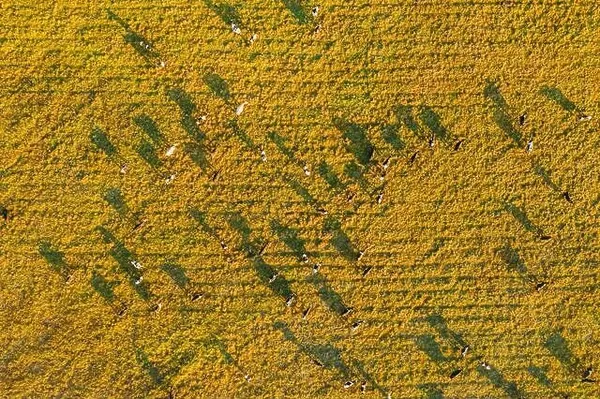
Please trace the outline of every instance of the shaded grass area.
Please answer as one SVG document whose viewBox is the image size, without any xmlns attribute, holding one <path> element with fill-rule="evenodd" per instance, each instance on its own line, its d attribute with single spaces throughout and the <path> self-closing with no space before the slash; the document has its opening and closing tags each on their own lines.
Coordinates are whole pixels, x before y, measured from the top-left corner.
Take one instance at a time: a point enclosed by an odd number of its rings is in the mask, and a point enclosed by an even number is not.
<svg viewBox="0 0 600 399">
<path fill-rule="evenodd" d="M 295 161 L 294 152 L 295 152 L 294 148 L 289 148 L 286 143 L 287 139 L 275 132 L 269 132 L 267 136 L 277 147 L 279 151 L 283 154 L 290 160 Z"/>
<path fill-rule="evenodd" d="M 577 373 L 580 368 L 581 363 L 572 352 L 569 347 L 567 341 L 560 332 L 556 331 L 549 335 L 544 343 L 544 347 L 568 370 L 573 373 Z"/>
<path fill-rule="evenodd" d="M 103 297 L 107 302 L 112 303 L 115 299 L 115 295 L 113 290 L 113 286 L 117 283 L 107 281 L 101 274 L 96 271 L 94 271 L 92 276 L 90 282 L 95 291 Z"/>
<path fill-rule="evenodd" d="M 386 124 L 381 127 L 381 136 L 385 142 L 389 144 L 395 150 L 400 151 L 406 148 L 406 143 L 400 134 L 400 130 L 398 124 Z"/>
<path fill-rule="evenodd" d="M 165 263 L 160 267 L 162 271 L 166 273 L 173 281 L 179 288 L 184 289 L 189 283 L 189 279 L 186 274 L 184 269 L 179 265 L 172 263 Z"/>
<path fill-rule="evenodd" d="M 146 135 L 150 138 L 155 145 L 161 145 L 164 141 L 164 136 L 160 131 L 155 121 L 149 116 L 145 114 L 137 116 L 133 118 L 134 123 L 143 130 Z"/>
<path fill-rule="evenodd" d="M 132 261 L 136 261 L 136 258 L 132 252 L 125 247 L 124 243 L 117 239 L 109 230 L 102 226 L 98 226 L 96 230 L 102 237 L 105 243 L 112 244 L 109 253 L 117 263 L 120 269 L 128 278 L 132 286 L 140 298 L 146 301 L 150 299 L 151 295 L 148 288 L 147 283 L 143 281 L 141 271 L 133 265 Z"/>
<path fill-rule="evenodd" d="M 561 90 L 555 87 L 543 86 L 540 92 L 541 94 L 558 105 L 564 110 L 568 112 L 573 112 L 577 110 L 577 106 L 570 100 L 565 96 Z"/>
<path fill-rule="evenodd" d="M 524 261 L 515 249 L 511 247 L 509 243 L 506 243 L 504 247 L 500 248 L 498 252 L 503 260 L 507 265 L 509 270 L 518 272 L 523 275 L 527 275 L 527 268 Z"/>
<path fill-rule="evenodd" d="M 152 380 L 153 384 L 160 385 L 165 381 L 163 376 L 159 370 L 149 359 L 146 353 L 140 348 L 136 348 L 135 354 L 137 362 L 144 371 L 150 378 Z"/>
<path fill-rule="evenodd" d="M 523 392 L 517 387 L 516 383 L 507 380 L 500 371 L 493 367 L 488 365 L 487 368 L 482 365 L 477 366 L 477 370 L 480 374 L 486 378 L 496 387 L 502 390 L 509 398 L 514 399 L 520 399 L 524 397 Z"/>
<path fill-rule="evenodd" d="M 257 241 L 253 241 L 250 236 L 252 231 L 248 222 L 239 212 L 235 211 L 230 213 L 228 217 L 228 223 L 240 236 L 242 240 L 240 250 L 245 253 L 250 260 L 253 268 L 260 281 L 269 287 L 276 296 L 280 297 L 286 301 L 295 296 L 287 279 L 272 266 L 267 263 L 261 256 L 261 246 Z"/>
<path fill-rule="evenodd" d="M 333 189 L 339 191 L 345 189 L 347 186 L 340 179 L 336 174 L 332 167 L 325 162 L 326 161 L 321 161 L 318 166 L 317 170 L 319 174 L 328 185 Z"/>
<path fill-rule="evenodd" d="M 282 332 L 284 339 L 296 345 L 299 350 L 313 360 L 326 369 L 335 371 L 340 376 L 345 379 L 350 378 L 351 372 L 350 368 L 342 358 L 341 351 L 330 343 L 321 344 L 313 343 L 306 343 L 299 340 L 285 322 L 276 321 L 273 326 Z"/>
<path fill-rule="evenodd" d="M 290 227 L 285 226 L 276 220 L 272 220 L 270 224 L 272 230 L 284 244 L 290 248 L 299 260 L 302 260 L 302 256 L 307 253 L 305 246 L 305 241 L 299 235 L 298 230 Z"/>
<path fill-rule="evenodd" d="M 96 126 L 95 126 L 90 134 L 90 138 L 93 144 L 99 149 L 103 152 L 109 157 L 111 157 L 117 153 L 116 147 L 112 144 L 107 135 L 103 130 Z"/>
<path fill-rule="evenodd" d="M 136 53 L 145 59 L 148 64 L 156 64 L 160 59 L 160 55 L 154 48 L 150 40 L 132 29 L 128 23 L 111 10 L 107 9 L 107 13 L 108 19 L 117 22 L 125 31 L 123 37 L 124 41 L 132 47 Z"/>
<path fill-rule="evenodd" d="M 505 210 L 509 213 L 528 231 L 537 235 L 542 235 L 542 230 L 531 221 L 528 217 L 524 210 L 520 208 L 514 204 L 508 201 L 504 201 L 503 205 Z"/>
<path fill-rule="evenodd" d="M 341 222 L 329 216 L 324 222 L 323 231 L 324 232 L 330 235 L 329 243 L 345 258 L 350 261 L 356 261 L 360 255 L 358 250 L 353 245 L 348 235 L 343 231 Z"/>
<path fill-rule="evenodd" d="M 214 2 L 210 0 L 203 0 L 204 4 L 212 11 L 219 16 L 223 23 L 229 26 L 233 23 L 239 26 L 243 24 L 239 13 L 236 7 L 230 4 Z"/>
<path fill-rule="evenodd" d="M 467 346 L 467 342 L 463 339 L 462 335 L 456 332 L 449 328 L 446 321 L 442 315 L 438 314 L 432 314 L 425 319 L 438 332 L 441 337 L 449 341 L 454 347 L 459 348 L 463 348 Z"/>
<path fill-rule="evenodd" d="M 508 110 L 508 105 L 495 82 L 489 81 L 488 82 L 484 89 L 483 94 L 490 102 L 492 106 L 493 119 L 498 127 L 519 147 L 523 147 L 524 143 L 521 133 L 515 128 L 511 117 Z"/>
<path fill-rule="evenodd" d="M 375 149 L 374 145 L 370 141 L 367 135 L 366 129 L 362 126 L 342 118 L 333 118 L 333 124 L 342 134 L 343 138 L 347 143 L 347 148 L 349 152 L 351 152 L 359 163 L 364 166 L 368 165 L 374 153 Z"/>
<path fill-rule="evenodd" d="M 336 376 L 343 382 L 353 379 L 359 378 L 367 383 L 384 398 L 388 398 L 388 391 L 378 383 L 372 375 L 367 372 L 363 362 L 350 356 L 345 357 L 349 360 L 345 360 L 341 350 L 329 342 L 323 343 L 311 342 L 298 338 L 285 322 L 281 321 L 277 321 L 273 323 L 274 328 L 282 332 L 284 340 L 285 340 L 295 345 L 299 351 L 311 359 L 313 363 L 328 370 L 335 372 Z"/>
<path fill-rule="evenodd" d="M 236 119 L 232 119 L 227 122 L 227 126 L 232 132 L 249 150 L 253 151 L 257 151 L 258 147 L 257 146 L 252 139 L 245 130 L 240 127 Z"/>
<path fill-rule="evenodd" d="M 162 163 L 160 159 L 157 154 L 156 148 L 149 142 L 144 140 L 136 147 L 136 151 L 141 158 L 150 166 L 155 169 L 161 167 Z"/>
<path fill-rule="evenodd" d="M 67 263 L 64 258 L 64 253 L 55 248 L 49 241 L 41 241 L 38 245 L 38 249 L 39 253 L 53 270 L 62 276 L 66 280 L 70 277 L 71 273 L 70 267 Z"/>
<path fill-rule="evenodd" d="M 419 118 L 423 124 L 425 126 L 434 134 L 436 138 L 445 144 L 449 146 L 453 138 L 451 134 L 443 125 L 440 117 L 434 110 L 429 107 L 424 106 L 421 110 L 419 114 Z"/>
<path fill-rule="evenodd" d="M 434 336 L 430 334 L 423 334 L 425 335 L 420 335 L 415 338 L 415 342 L 419 350 L 423 351 L 431 360 L 437 363 L 442 363 L 447 359 L 442 352 L 441 348 L 436 341 Z"/>
<path fill-rule="evenodd" d="M 531 365 L 527 369 L 530 374 L 536 379 L 539 384 L 544 386 L 547 387 L 551 387 L 552 383 L 550 379 L 548 378 L 547 373 L 547 368 L 543 368 Z"/>
<path fill-rule="evenodd" d="M 428 384 L 419 384 L 419 389 L 423 392 L 424 396 L 425 399 L 444 399 L 444 397 L 442 389 L 436 384 L 430 383 L 426 383 Z"/>
<path fill-rule="evenodd" d="M 181 116 L 180 125 L 194 141 L 193 143 L 186 143 L 184 150 L 193 162 L 203 170 L 207 170 L 210 166 L 209 158 L 205 144 L 206 135 L 199 128 L 195 115 L 197 108 L 191 96 L 181 88 L 171 88 L 167 90 L 167 96 L 176 103 L 180 110 Z"/>
<path fill-rule="evenodd" d="M 103 195 L 103 199 L 120 215 L 124 215 L 128 213 L 129 209 L 125 201 L 123 194 L 119 188 L 109 188 Z"/>
<path fill-rule="evenodd" d="M 212 93 L 223 100 L 227 103 L 231 102 L 232 96 L 229 87 L 228 83 L 219 74 L 213 72 L 206 74 L 203 78 L 204 83 L 208 86 Z"/>
<path fill-rule="evenodd" d="M 283 180 L 292 188 L 294 192 L 304 200 L 307 204 L 312 206 L 316 206 L 317 201 L 310 193 L 307 188 L 295 179 L 290 177 L 284 176 Z"/>
<path fill-rule="evenodd" d="M 349 309 L 344 302 L 341 296 L 330 286 L 325 278 L 322 274 L 318 273 L 311 276 L 307 278 L 308 282 L 314 285 L 320 298 L 327 306 L 331 311 L 341 316 L 345 315 Z"/>
<path fill-rule="evenodd" d="M 201 211 L 196 208 L 191 208 L 188 212 L 191 218 L 195 220 L 200 226 L 203 231 L 213 237 L 218 237 L 216 230 L 208 223 L 207 216 L 206 212 Z"/>
<path fill-rule="evenodd" d="M 417 139 L 421 140 L 425 140 L 426 138 L 422 128 L 415 119 L 413 107 L 409 105 L 398 105 L 394 110 L 399 126 L 405 126 L 408 130 L 414 134 Z"/>
<path fill-rule="evenodd" d="M 543 179 L 544 183 L 554 191 L 558 193 L 562 192 L 562 191 L 558 185 L 553 181 L 550 175 L 550 172 L 545 169 L 542 165 L 537 162 L 533 162 L 533 169 L 535 174 L 539 176 Z"/>
<path fill-rule="evenodd" d="M 309 11 L 307 7 L 299 0 L 282 0 L 282 2 L 294 18 L 299 24 L 306 24 L 312 21 L 312 16 Z"/>
</svg>

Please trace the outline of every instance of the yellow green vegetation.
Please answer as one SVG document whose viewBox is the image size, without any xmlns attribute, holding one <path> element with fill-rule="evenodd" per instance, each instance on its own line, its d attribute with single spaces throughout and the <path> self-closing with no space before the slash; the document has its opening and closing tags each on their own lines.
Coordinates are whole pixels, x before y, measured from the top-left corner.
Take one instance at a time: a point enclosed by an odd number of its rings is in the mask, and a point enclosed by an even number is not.
<svg viewBox="0 0 600 399">
<path fill-rule="evenodd" d="M 598 154 L 600 9 L 593 1 L 323 1 L 316 4 L 298 0 L 268 1 L 8 1 L 0 3 L 0 305 L 0 396 L 11 398 L 330 398 L 363 397 L 424 398 L 600 398 L 593 370 L 599 368 L 598 218 L 600 199 Z"/>
</svg>

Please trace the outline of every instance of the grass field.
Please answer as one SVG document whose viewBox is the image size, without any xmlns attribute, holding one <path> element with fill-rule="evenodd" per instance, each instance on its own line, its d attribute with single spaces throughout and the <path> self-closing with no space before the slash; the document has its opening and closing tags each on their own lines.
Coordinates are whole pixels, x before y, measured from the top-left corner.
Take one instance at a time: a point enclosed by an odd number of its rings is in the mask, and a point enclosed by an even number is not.
<svg viewBox="0 0 600 399">
<path fill-rule="evenodd" d="M 0 397 L 13 398 L 503 398 L 599 398 L 600 389 L 592 371 L 600 367 L 599 305 L 600 121 L 600 5 L 593 1 L 319 1 L 79 1 L 7 0 L 0 5 Z"/>
</svg>

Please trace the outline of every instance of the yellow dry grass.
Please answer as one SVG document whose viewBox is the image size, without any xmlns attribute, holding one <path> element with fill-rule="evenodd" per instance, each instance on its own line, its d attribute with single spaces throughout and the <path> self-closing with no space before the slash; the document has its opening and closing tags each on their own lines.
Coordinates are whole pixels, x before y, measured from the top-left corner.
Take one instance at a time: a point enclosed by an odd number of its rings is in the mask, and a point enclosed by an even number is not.
<svg viewBox="0 0 600 399">
<path fill-rule="evenodd" d="M 600 10 L 594 1 L 322 1 L 316 18 L 306 1 L 68 1 L 40 2 L 8 0 L 0 4 L 0 208 L 4 213 L 0 225 L 0 396 L 14 398 L 257 398 L 356 397 L 366 381 L 365 397 L 422 398 L 600 398 L 598 383 L 583 381 L 587 368 L 598 368 L 598 210 L 600 195 L 598 152 Z M 240 25 L 241 35 L 233 34 L 230 22 Z M 164 154 L 171 145 L 178 145 L 172 157 Z M 234 113 L 242 102 L 248 103 L 240 116 Z M 391 158 L 382 181 L 382 163 Z M 524 150 L 533 137 L 533 152 Z M 518 116 L 528 114 L 522 127 Z"/>
</svg>

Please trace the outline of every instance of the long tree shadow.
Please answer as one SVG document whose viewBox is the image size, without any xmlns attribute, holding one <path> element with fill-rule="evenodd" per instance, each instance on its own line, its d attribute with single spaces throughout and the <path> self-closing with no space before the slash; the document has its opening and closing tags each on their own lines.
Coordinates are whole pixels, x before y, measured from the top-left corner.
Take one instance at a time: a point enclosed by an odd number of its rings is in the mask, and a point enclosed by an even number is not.
<svg viewBox="0 0 600 399">
<path fill-rule="evenodd" d="M 522 392 L 517 387 L 516 383 L 506 380 L 504 376 L 496 369 L 488 364 L 486 368 L 486 366 L 482 365 L 478 365 L 477 370 L 480 374 L 487 378 L 494 386 L 503 390 L 509 398 L 514 399 L 522 399 L 524 396 Z"/>
<path fill-rule="evenodd" d="M 537 235 L 542 234 L 542 230 L 531 222 L 531 221 L 527 216 L 524 210 L 523 210 L 509 201 L 504 201 L 503 205 L 505 210 L 511 214 L 526 230 Z"/>
<path fill-rule="evenodd" d="M 118 188 L 110 188 L 104 193 L 103 198 L 118 214 L 122 216 L 128 213 L 129 209 L 125 202 L 125 200 L 120 189 Z"/>
<path fill-rule="evenodd" d="M 434 134 L 436 138 L 445 144 L 450 145 L 452 140 L 452 136 L 448 130 L 444 127 L 438 114 L 432 109 L 428 107 L 423 107 L 419 114 L 419 118 L 424 125 Z"/>
<path fill-rule="evenodd" d="M 540 93 L 549 99 L 557 104 L 567 112 L 573 112 L 577 110 L 577 106 L 563 94 L 561 90 L 555 87 L 544 86 L 540 91 Z"/>
<path fill-rule="evenodd" d="M 282 0 L 283 3 L 295 19 L 299 24 L 306 24 L 312 21 L 312 18 L 303 5 L 300 0 Z"/>
<path fill-rule="evenodd" d="M 65 280 L 68 280 L 71 274 L 70 266 L 67 263 L 64 258 L 64 253 L 54 248 L 50 242 L 46 241 L 41 241 L 38 245 L 38 250 L 40 254 L 51 267 L 54 271 L 61 275 Z"/>
<path fill-rule="evenodd" d="M 272 220 L 270 224 L 271 229 L 285 245 L 289 247 L 300 261 L 301 260 L 306 253 L 305 242 L 299 235 L 298 230 L 283 225 L 276 220 Z"/>
<path fill-rule="evenodd" d="M 116 154 L 117 150 L 115 146 L 111 143 L 106 133 L 102 130 L 99 127 L 95 126 L 90 134 L 90 138 L 93 144 L 106 154 L 109 158 Z"/>
<path fill-rule="evenodd" d="M 90 282 L 95 291 L 103 297 L 107 302 L 112 303 L 114 302 L 115 296 L 113 289 L 114 284 L 116 283 L 112 282 L 112 283 L 107 280 L 100 274 L 96 271 L 94 271 L 92 276 Z"/>
<path fill-rule="evenodd" d="M 183 268 L 179 265 L 172 263 L 167 263 L 160 266 L 161 270 L 167 274 L 180 289 L 185 289 L 189 282 L 190 281 Z"/>
<path fill-rule="evenodd" d="M 118 264 L 122 272 L 126 274 L 132 286 L 139 296 L 145 301 L 149 300 L 151 296 L 146 283 L 143 279 L 140 269 L 136 267 L 137 261 L 133 253 L 126 248 L 124 244 L 119 240 L 108 230 L 102 226 L 99 226 L 95 228 L 101 235 L 105 243 L 112 245 L 109 253 L 115 260 Z"/>
<path fill-rule="evenodd" d="M 164 141 L 164 137 L 160 131 L 155 121 L 149 116 L 145 114 L 137 116 L 133 118 L 134 123 L 143 130 L 152 141 L 156 145 L 161 145 Z"/>
<path fill-rule="evenodd" d="M 325 368 L 325 369 L 337 371 L 343 379 L 348 379 L 351 374 L 351 370 L 342 358 L 341 351 L 331 344 L 330 343 L 324 344 L 305 343 L 300 341 L 289 328 L 286 323 L 280 321 L 276 321 L 273 326 L 282 332 L 285 340 L 289 341 L 296 345 L 300 351 L 308 356 L 314 362 Z"/>
<path fill-rule="evenodd" d="M 544 345 L 557 360 L 568 370 L 573 373 L 577 373 L 577 371 L 580 367 L 580 362 L 575 356 L 569 348 L 566 339 L 562 336 L 560 332 L 554 332 L 545 341 Z"/>
<path fill-rule="evenodd" d="M 330 310 L 339 315 L 343 316 L 347 314 L 349 310 L 349 306 L 346 306 L 342 298 L 334 289 L 330 287 L 323 275 L 319 273 L 314 274 L 307 278 L 308 282 L 314 285 L 317 290 L 319 296 L 324 303 L 328 306 Z"/>
<path fill-rule="evenodd" d="M 347 150 L 352 153 L 360 164 L 364 166 L 368 165 L 374 153 L 375 148 L 370 142 L 366 132 L 366 129 L 362 126 L 344 119 L 335 117 L 332 122 L 334 126 L 343 133 L 343 137 L 347 142 Z"/>
<path fill-rule="evenodd" d="M 350 239 L 342 229 L 340 222 L 330 217 L 325 222 L 323 228 L 324 232 L 331 235 L 329 242 L 343 257 L 350 261 L 355 261 L 359 258 L 360 254 L 354 247 Z"/>
<path fill-rule="evenodd" d="M 216 73 L 212 72 L 205 75 L 203 78 L 204 83 L 209 87 L 213 94 L 220 98 L 229 104 L 232 98 L 229 86 L 225 80 L 221 76 Z"/>
</svg>

